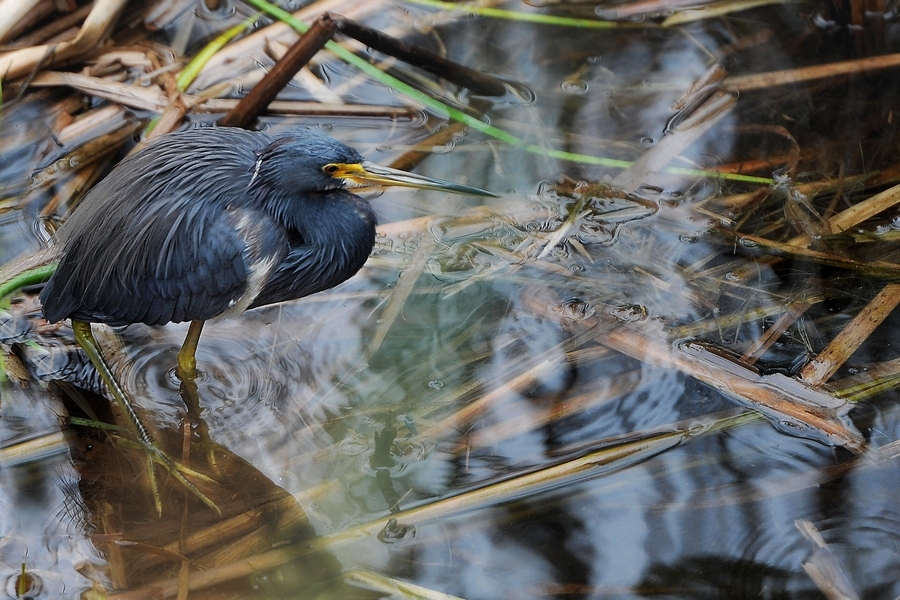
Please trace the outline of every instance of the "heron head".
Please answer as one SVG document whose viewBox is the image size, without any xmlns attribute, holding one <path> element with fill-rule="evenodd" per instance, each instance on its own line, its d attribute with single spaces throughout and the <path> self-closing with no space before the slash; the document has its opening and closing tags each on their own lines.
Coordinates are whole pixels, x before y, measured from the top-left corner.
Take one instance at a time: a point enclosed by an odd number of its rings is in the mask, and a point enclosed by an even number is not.
<svg viewBox="0 0 900 600">
<path fill-rule="evenodd" d="M 348 187 L 381 186 L 396 186 L 445 191 L 462 194 L 496 197 L 493 193 L 451 182 L 415 174 L 366 161 L 359 152 L 337 140 L 313 130 L 302 130 L 277 139 L 259 153 L 253 180 L 259 179 L 281 187 L 289 193 L 323 191 Z"/>
<path fill-rule="evenodd" d="M 305 193 L 330 190 L 345 187 L 347 183 L 325 170 L 327 166 L 333 164 L 358 164 L 363 162 L 363 157 L 354 149 L 328 136 L 313 130 L 299 130 L 278 138 L 260 151 L 254 168 L 253 179 L 269 186 L 282 189 L 289 193 Z"/>
</svg>

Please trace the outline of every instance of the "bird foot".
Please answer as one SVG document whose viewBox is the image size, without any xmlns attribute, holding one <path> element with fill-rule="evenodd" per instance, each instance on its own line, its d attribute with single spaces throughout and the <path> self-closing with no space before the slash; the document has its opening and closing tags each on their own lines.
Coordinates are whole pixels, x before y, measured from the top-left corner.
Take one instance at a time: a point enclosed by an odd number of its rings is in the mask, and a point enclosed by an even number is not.
<svg viewBox="0 0 900 600">
<path fill-rule="evenodd" d="M 221 515 L 221 511 L 214 501 L 204 493 L 191 481 L 187 477 L 189 476 L 205 483 L 216 484 L 216 480 L 203 473 L 189 467 L 173 458 L 161 449 L 152 440 L 146 439 L 134 440 L 123 438 L 119 438 L 124 444 L 140 447 L 144 452 L 147 459 L 147 471 L 155 508 L 158 514 L 162 516 L 163 508 L 159 482 L 157 478 L 156 465 L 160 466 L 167 471 L 169 475 L 177 481 L 204 504 Z"/>
</svg>

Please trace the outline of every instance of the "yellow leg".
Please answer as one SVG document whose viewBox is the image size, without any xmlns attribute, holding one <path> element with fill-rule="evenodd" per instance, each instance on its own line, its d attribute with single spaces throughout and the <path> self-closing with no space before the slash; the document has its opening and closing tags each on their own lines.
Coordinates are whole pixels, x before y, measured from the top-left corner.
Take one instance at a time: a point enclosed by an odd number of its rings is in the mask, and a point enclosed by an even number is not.
<svg viewBox="0 0 900 600">
<path fill-rule="evenodd" d="M 196 351 L 204 323 L 204 321 L 193 320 L 190 324 L 188 332 L 178 354 L 177 374 L 181 381 L 180 388 L 181 396 L 187 408 L 186 418 L 190 421 L 201 441 L 208 441 L 208 429 L 206 424 L 200 416 L 201 412 L 198 388 L 196 382 Z M 214 452 L 210 451 L 207 458 L 209 464 L 213 469 L 217 470 Z"/>
<path fill-rule="evenodd" d="M 218 512 L 218 507 L 181 474 L 178 470 L 186 470 L 199 477 L 208 480 L 209 478 L 201 474 L 188 470 L 172 461 L 156 446 L 152 437 L 141 421 L 132 402 L 117 381 L 102 355 L 100 348 L 93 336 L 90 323 L 72 320 L 72 325 L 76 340 L 86 353 L 123 413 L 130 427 L 147 453 L 148 463 L 148 475 L 157 511 L 161 514 L 162 504 L 154 468 L 154 460 L 162 463 L 173 476 L 206 504 Z"/>
<path fill-rule="evenodd" d="M 76 340 L 86 353 L 126 418 L 130 427 L 138 437 L 140 442 L 151 445 L 153 441 L 149 433 L 139 418 L 133 404 L 116 380 L 102 355 L 100 348 L 93 336 L 90 323 L 73 320 L 72 325 Z"/>
<path fill-rule="evenodd" d="M 191 321 L 187 335 L 178 354 L 178 376 L 182 381 L 195 379 L 196 375 L 196 351 L 204 323 L 203 321 L 195 320 Z"/>
</svg>

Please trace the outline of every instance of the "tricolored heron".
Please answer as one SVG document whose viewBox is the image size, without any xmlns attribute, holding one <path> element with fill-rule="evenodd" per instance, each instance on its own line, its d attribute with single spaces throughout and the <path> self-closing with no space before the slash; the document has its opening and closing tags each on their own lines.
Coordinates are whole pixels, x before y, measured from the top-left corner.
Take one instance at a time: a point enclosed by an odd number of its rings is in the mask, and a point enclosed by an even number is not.
<svg viewBox="0 0 900 600">
<path fill-rule="evenodd" d="M 77 337 L 144 441 L 150 440 L 105 364 L 91 333 L 90 323 L 162 325 L 171 322 L 192 321 L 178 358 L 178 371 L 183 381 L 195 375 L 195 350 L 205 320 L 240 314 L 243 310 L 299 298 L 336 286 L 357 273 L 374 247 L 376 216 L 369 203 L 346 188 L 361 185 L 402 186 L 492 197 L 494 193 L 368 163 L 355 149 L 314 130 L 302 129 L 274 137 L 258 132 L 223 127 L 192 129 L 160 136 L 118 164 L 86 197 L 55 235 L 60 254 L 59 267 L 40 294 L 45 318 L 52 323 L 70 317 Z"/>
</svg>

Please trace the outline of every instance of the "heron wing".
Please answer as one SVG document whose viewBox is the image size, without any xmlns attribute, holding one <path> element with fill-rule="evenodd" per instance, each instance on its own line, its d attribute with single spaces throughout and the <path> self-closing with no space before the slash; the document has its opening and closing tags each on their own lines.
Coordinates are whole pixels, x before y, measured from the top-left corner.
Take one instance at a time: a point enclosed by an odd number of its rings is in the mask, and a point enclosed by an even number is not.
<svg viewBox="0 0 900 600">
<path fill-rule="evenodd" d="M 118 246 L 111 248 L 88 234 L 72 239 L 56 273 L 42 295 L 47 318 L 53 321 L 68 317 L 86 321 L 119 324 L 141 322 L 154 325 L 191 320 L 207 320 L 227 312 L 244 310 L 262 287 L 262 283 L 284 251 L 284 241 L 266 215 L 220 211 L 213 207 L 213 212 L 203 211 L 161 215 L 131 237 L 134 247 L 143 248 L 139 255 L 127 256 Z"/>
<path fill-rule="evenodd" d="M 41 294 L 45 315 L 51 322 L 67 318 L 114 324 L 141 322 L 149 324 L 211 319 L 230 310 L 241 310 L 249 305 L 288 248 L 284 233 L 265 213 L 248 207 L 242 199 L 251 181 L 257 150 L 271 141 L 269 137 L 249 132 L 220 132 L 214 129 L 190 131 L 149 146 L 122 162 L 113 173 L 93 189 L 59 232 L 62 257 L 57 271 Z"/>
</svg>

